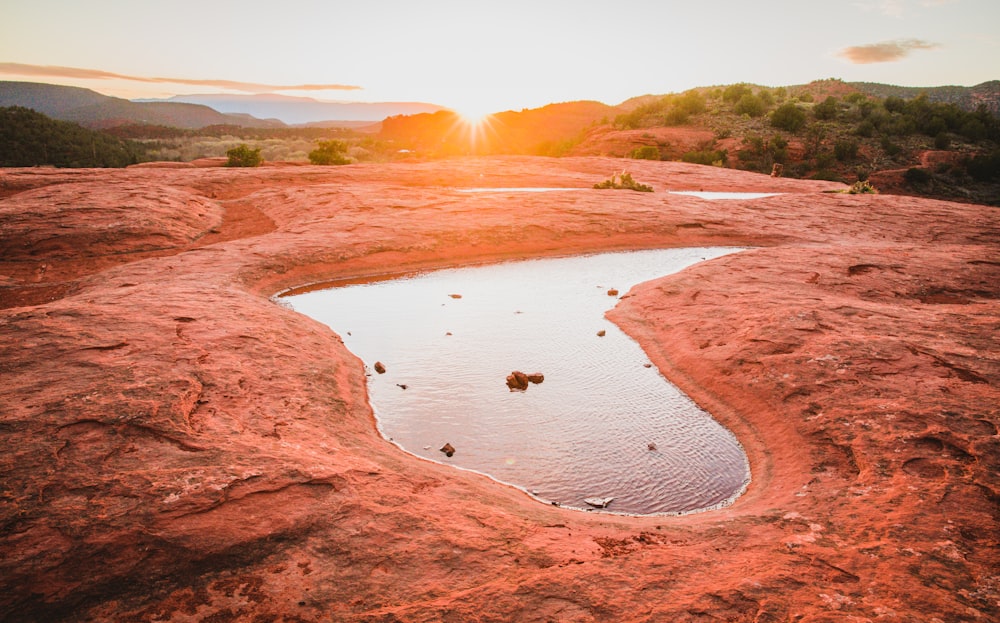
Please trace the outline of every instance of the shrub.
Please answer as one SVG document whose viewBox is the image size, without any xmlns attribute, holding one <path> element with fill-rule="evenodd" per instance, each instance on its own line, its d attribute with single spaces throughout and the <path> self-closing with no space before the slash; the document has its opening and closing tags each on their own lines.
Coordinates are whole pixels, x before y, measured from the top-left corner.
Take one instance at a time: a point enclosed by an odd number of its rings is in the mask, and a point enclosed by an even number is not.
<svg viewBox="0 0 1000 623">
<path fill-rule="evenodd" d="M 836 118 L 838 111 L 838 106 L 837 99 L 832 96 L 828 96 L 824 101 L 814 106 L 812 110 L 814 117 L 818 120 L 832 120 Z"/>
<path fill-rule="evenodd" d="M 687 123 L 689 119 L 689 113 L 683 109 L 678 107 L 673 107 L 664 116 L 663 123 L 667 126 L 674 126 L 683 125 Z"/>
<path fill-rule="evenodd" d="M 904 180 L 911 185 L 920 185 L 925 184 L 933 178 L 930 173 L 924 169 L 920 168 L 909 168 L 904 174 Z"/>
<path fill-rule="evenodd" d="M 837 140 L 834 145 L 834 154 L 837 160 L 843 162 L 855 159 L 858 153 L 859 145 L 856 141 L 850 140 Z"/>
<path fill-rule="evenodd" d="M 816 180 L 831 181 L 835 181 L 839 182 L 843 181 L 839 175 L 835 172 L 831 170 L 827 169 L 821 169 L 812 175 L 810 179 Z"/>
<path fill-rule="evenodd" d="M 647 145 L 634 149 L 629 156 L 634 159 L 651 160 L 661 160 L 661 155 L 657 146 Z"/>
<path fill-rule="evenodd" d="M 834 167 L 836 160 L 833 154 L 826 152 L 817 154 L 816 159 L 816 168 L 821 170 L 830 169 Z"/>
<path fill-rule="evenodd" d="M 922 124 L 921 131 L 928 136 L 936 136 L 946 131 L 949 127 L 946 120 L 939 116 L 934 116 L 924 123 Z"/>
<path fill-rule="evenodd" d="M 951 142 L 949 137 L 946 132 L 942 131 L 937 134 L 934 139 L 934 145 L 935 149 L 942 150 L 947 150 L 950 146 Z"/>
<path fill-rule="evenodd" d="M 869 119 L 865 119 L 856 126 L 854 133 L 858 136 L 870 138 L 876 133 L 876 128 L 873 122 Z"/>
<path fill-rule="evenodd" d="M 866 180 L 859 180 L 853 184 L 846 192 L 849 194 L 877 194 L 878 192 L 870 182 Z"/>
<path fill-rule="evenodd" d="M 746 95 L 752 95 L 752 90 L 748 85 L 741 83 L 737 84 L 731 85 L 723 91 L 722 96 L 723 101 L 736 104 L 740 99 Z"/>
<path fill-rule="evenodd" d="M 718 166 L 723 166 L 727 163 L 728 155 L 726 150 L 699 150 L 697 151 L 691 151 L 684 153 L 681 157 L 682 161 L 695 164 Z"/>
<path fill-rule="evenodd" d="M 337 140 L 330 140 L 326 141 L 319 141 L 317 148 L 309 152 L 308 157 L 311 163 L 317 165 L 342 165 L 347 164 L 351 161 L 346 157 L 347 146 L 346 142 Z"/>
<path fill-rule="evenodd" d="M 890 138 L 886 136 L 880 140 L 880 144 L 882 148 L 888 156 L 893 157 L 900 155 L 902 152 L 902 147 L 892 142 Z"/>
<path fill-rule="evenodd" d="M 689 114 L 699 114 L 705 111 L 706 107 L 706 102 L 704 97 L 699 92 L 691 90 L 677 97 L 674 103 L 674 107 L 683 111 Z"/>
<path fill-rule="evenodd" d="M 974 118 L 969 118 L 960 127 L 959 132 L 961 135 L 971 141 L 978 141 L 984 139 L 987 134 L 987 129 L 984 123 L 978 119 Z"/>
<path fill-rule="evenodd" d="M 772 126 L 792 132 L 796 132 L 802 128 L 806 122 L 806 115 L 803 110 L 793 103 L 789 102 L 778 107 L 771 115 L 770 122 Z"/>
<path fill-rule="evenodd" d="M 760 98 L 749 93 L 741 97 L 734 107 L 734 113 L 741 115 L 745 114 L 751 117 L 758 117 L 763 115 L 766 111 L 766 105 Z"/>
<path fill-rule="evenodd" d="M 620 175 L 612 174 L 611 178 L 593 186 L 596 189 L 627 189 L 642 192 L 653 192 L 653 187 L 636 182 L 632 177 L 630 173 L 623 171 Z"/>
<path fill-rule="evenodd" d="M 226 154 L 228 158 L 226 166 L 231 167 L 256 167 L 261 165 L 263 161 L 260 148 L 253 149 L 244 144 L 240 145 L 227 151 Z"/>
<path fill-rule="evenodd" d="M 891 113 L 898 113 L 903 111 L 907 103 L 901 98 L 897 96 L 888 96 L 883 102 L 883 107 Z"/>
<path fill-rule="evenodd" d="M 1000 150 L 996 150 L 992 152 L 993 153 L 977 155 L 969 160 L 966 164 L 966 168 L 970 176 L 979 181 L 987 181 L 1000 179 Z"/>
</svg>

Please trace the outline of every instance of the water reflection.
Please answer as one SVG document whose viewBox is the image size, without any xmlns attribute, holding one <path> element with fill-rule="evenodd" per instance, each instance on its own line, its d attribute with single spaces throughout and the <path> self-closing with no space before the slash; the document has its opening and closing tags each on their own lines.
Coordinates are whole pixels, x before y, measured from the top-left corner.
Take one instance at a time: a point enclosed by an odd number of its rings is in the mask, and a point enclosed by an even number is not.
<svg viewBox="0 0 1000 623">
<path fill-rule="evenodd" d="M 607 511 L 642 514 L 682 512 L 722 505 L 741 492 L 749 478 L 747 458 L 735 437 L 660 375 L 637 344 L 602 316 L 618 300 L 607 292 L 613 288 L 624 294 L 635 284 L 682 269 L 691 264 L 739 250 L 730 247 L 647 251 L 528 261 L 441 271 L 394 280 L 314 291 L 285 298 L 293 308 L 331 326 L 371 370 L 377 361 L 385 365 L 385 374 L 370 372 L 368 390 L 381 433 L 414 455 L 481 472 L 529 491 L 541 499 L 574 508 L 588 508 L 585 498 L 614 498 Z M 544 381 L 521 392 L 510 392 L 504 380 L 513 370 L 544 373 Z M 438 450 L 448 442 L 456 450 L 450 458 Z"/>
<path fill-rule="evenodd" d="M 783 193 L 763 192 L 734 192 L 712 191 L 668 191 L 672 194 L 677 194 L 691 196 L 707 200 L 725 200 L 748 199 L 753 199 L 764 198 L 779 195 Z"/>
</svg>

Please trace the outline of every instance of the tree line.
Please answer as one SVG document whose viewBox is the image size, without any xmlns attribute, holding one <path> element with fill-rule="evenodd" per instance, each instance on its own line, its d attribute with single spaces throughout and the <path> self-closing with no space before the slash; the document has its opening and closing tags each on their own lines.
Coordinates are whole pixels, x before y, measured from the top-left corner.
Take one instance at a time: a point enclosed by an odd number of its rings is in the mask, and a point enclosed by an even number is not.
<svg viewBox="0 0 1000 623">
<path fill-rule="evenodd" d="M 2 107 L 0 111 L 0 167 L 21 167 L 45 165 L 59 167 L 123 167 L 140 162 L 141 147 L 131 142 L 102 132 L 87 129 L 75 123 L 51 119 L 45 115 L 24 107 Z"/>
</svg>

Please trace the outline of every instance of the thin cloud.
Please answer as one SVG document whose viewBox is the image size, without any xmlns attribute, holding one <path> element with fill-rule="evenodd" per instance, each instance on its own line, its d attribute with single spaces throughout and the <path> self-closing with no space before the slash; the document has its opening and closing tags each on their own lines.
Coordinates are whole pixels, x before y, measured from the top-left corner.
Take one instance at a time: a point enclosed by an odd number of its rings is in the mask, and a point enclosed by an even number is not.
<svg viewBox="0 0 1000 623">
<path fill-rule="evenodd" d="M 273 91 L 314 91 L 337 90 L 362 90 L 361 86 L 336 84 L 318 84 L 280 85 L 224 80 L 206 80 L 178 78 L 130 76 L 100 70 L 54 66 L 44 66 L 14 63 L 0 63 L 0 74 L 57 78 L 104 80 L 113 79 L 144 83 L 165 84 L 177 84 L 193 86 L 206 86 L 255 93 Z"/>
<path fill-rule="evenodd" d="M 838 52 L 838 56 L 854 64 L 868 64 L 900 61 L 910 55 L 914 50 L 929 50 L 939 48 L 938 44 L 917 39 L 904 39 L 865 45 L 848 47 Z"/>
</svg>

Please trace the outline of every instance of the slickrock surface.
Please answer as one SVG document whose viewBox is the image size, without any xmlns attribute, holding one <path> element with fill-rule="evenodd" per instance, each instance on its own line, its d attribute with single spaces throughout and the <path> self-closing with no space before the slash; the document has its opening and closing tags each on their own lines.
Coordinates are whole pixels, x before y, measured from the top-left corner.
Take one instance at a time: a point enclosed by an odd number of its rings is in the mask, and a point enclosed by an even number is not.
<svg viewBox="0 0 1000 623">
<path fill-rule="evenodd" d="M 822 192 L 841 187 L 675 163 L 598 159 L 493 158 L 341 167 L 137 168 L 120 171 L 0 170 L 0 621 L 509 621 L 984 622 L 1000 620 L 1000 298 L 1000 213 L 994 208 L 887 195 L 857 196 Z M 642 344 L 660 370 L 739 436 L 751 461 L 753 481 L 747 493 L 728 508 L 678 517 L 628 517 L 550 507 L 482 476 L 414 458 L 378 436 L 366 398 L 362 365 L 329 329 L 268 299 L 277 291 L 317 281 L 526 257 L 618 249 L 702 245 L 755 247 L 637 287 L 609 315 Z M 768 199 L 709 202 L 664 190 L 779 191 Z M 590 189 L 626 165 L 637 181 L 655 186 L 655 194 Z M 535 193 L 462 193 L 459 187 L 574 186 L 578 191 Z"/>
</svg>

